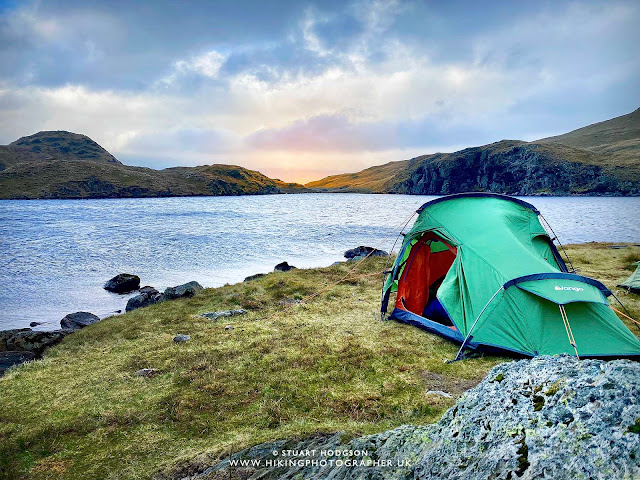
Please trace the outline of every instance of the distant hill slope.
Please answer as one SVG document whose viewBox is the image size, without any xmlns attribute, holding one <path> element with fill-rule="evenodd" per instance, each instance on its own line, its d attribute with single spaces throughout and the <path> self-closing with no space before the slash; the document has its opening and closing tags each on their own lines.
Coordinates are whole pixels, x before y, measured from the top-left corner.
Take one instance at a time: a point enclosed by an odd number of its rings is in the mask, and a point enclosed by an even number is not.
<svg viewBox="0 0 640 480">
<path fill-rule="evenodd" d="M 102 147 L 88 137 L 70 132 L 58 131 L 54 132 L 41 132 L 18 140 L 6 146 L 0 146 L 0 199 L 110 198 L 133 197 L 239 195 L 250 194 L 289 193 L 305 191 L 301 185 L 274 180 L 258 172 L 231 165 L 212 165 L 193 167 L 181 167 L 158 170 L 124 165 Z"/>
<path fill-rule="evenodd" d="M 429 194 L 446 194 L 467 191 L 487 191 L 517 195 L 556 194 L 619 195 L 640 195 L 640 108 L 633 113 L 585 127 L 566 134 L 531 142 L 505 140 L 484 146 L 470 148 L 451 153 L 438 153 L 369 168 L 359 173 L 336 175 L 305 185 L 318 191 Z"/>
<path fill-rule="evenodd" d="M 307 188 L 322 188 L 339 190 L 344 189 L 351 191 L 356 191 L 359 189 L 364 192 L 382 192 L 389 186 L 388 184 L 409 165 L 409 160 L 391 162 L 384 165 L 371 167 L 356 173 L 336 175 L 329 176 L 323 179 L 305 184 Z"/>
</svg>

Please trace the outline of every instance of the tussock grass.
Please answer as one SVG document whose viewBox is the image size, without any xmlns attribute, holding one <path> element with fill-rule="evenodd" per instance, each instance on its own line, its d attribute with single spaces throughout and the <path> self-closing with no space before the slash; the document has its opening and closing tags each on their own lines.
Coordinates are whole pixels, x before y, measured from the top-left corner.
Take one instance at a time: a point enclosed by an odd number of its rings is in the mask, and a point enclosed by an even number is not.
<svg viewBox="0 0 640 480">
<path fill-rule="evenodd" d="M 616 286 L 628 278 L 635 267 L 629 266 L 640 259 L 640 247 L 629 243 L 624 249 L 610 249 L 610 245 L 621 245 L 623 244 L 601 243 L 592 242 L 587 244 L 570 245 L 566 247 L 567 252 L 579 274 L 597 279 L 604 283 L 625 306 L 636 320 L 640 321 L 640 295 L 627 292 L 624 288 Z M 622 318 L 625 323 L 634 333 L 638 334 L 638 328 L 629 320 Z M 614 298 L 610 298 L 610 304 L 618 310 L 623 310 Z"/>
<path fill-rule="evenodd" d="M 379 432 L 405 423 L 420 424 L 436 421 L 463 391 L 478 383 L 492 366 L 508 359 L 495 357 L 477 358 L 446 365 L 443 361 L 455 357 L 457 345 L 403 323 L 378 321 L 380 276 L 351 279 L 304 305 L 295 302 L 341 278 L 353 263 L 326 268 L 275 273 L 253 281 L 206 290 L 192 299 L 169 302 L 106 319 L 66 338 L 62 344 L 48 351 L 43 360 L 16 367 L 0 380 L 0 477 L 44 479 L 147 479 L 201 453 L 218 455 L 273 439 L 343 430 L 352 435 Z M 583 274 L 594 276 L 612 287 L 628 274 L 624 268 L 633 249 L 612 250 L 598 244 L 570 246 L 568 250 Z M 250 314 L 213 321 L 196 316 L 204 312 L 234 308 L 247 308 Z M 359 273 L 368 274 L 384 270 L 384 258 L 364 261 Z M 640 301 L 622 293 L 620 297 L 636 315 L 640 312 Z M 149 367 L 161 370 L 154 378 L 135 377 L 135 370 Z M 191 335 L 191 341 L 177 345 L 171 340 L 179 332 Z M 431 389 L 452 392 L 453 400 L 425 393 Z"/>
<path fill-rule="evenodd" d="M 442 362 L 455 356 L 458 347 L 442 339 L 406 325 L 379 321 L 380 276 L 348 280 L 305 305 L 295 302 L 341 278 L 353 264 L 319 269 L 274 273 L 253 281 L 207 290 L 193 299 L 169 302 L 106 319 L 71 336 L 40 360 L 11 370 L 0 382 L 0 478 L 149 478 L 158 471 L 203 452 L 219 454 L 273 439 L 343 430 L 354 435 L 378 432 L 405 423 L 419 424 L 435 421 L 455 400 L 425 393 L 430 389 L 448 391 L 456 395 L 477 383 L 500 358 L 481 358 L 449 365 Z M 250 314 L 214 321 L 196 316 L 204 312 L 234 308 L 247 308 Z M 384 259 L 371 259 L 364 263 L 359 273 L 366 274 L 384 270 Z M 137 378 L 133 372 L 146 367 L 161 370 L 155 378 Z M 171 340 L 178 333 L 191 334 L 191 341 L 177 345 Z"/>
</svg>

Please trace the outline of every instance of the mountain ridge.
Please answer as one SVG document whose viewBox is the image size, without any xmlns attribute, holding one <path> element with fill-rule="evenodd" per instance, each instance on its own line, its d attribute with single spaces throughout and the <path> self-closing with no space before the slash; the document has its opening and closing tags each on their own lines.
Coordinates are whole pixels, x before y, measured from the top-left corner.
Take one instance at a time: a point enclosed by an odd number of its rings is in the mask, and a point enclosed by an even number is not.
<svg viewBox="0 0 640 480">
<path fill-rule="evenodd" d="M 122 198 L 327 192 L 332 193 L 389 193 L 441 195 L 469 191 L 483 191 L 516 195 L 640 195 L 640 108 L 631 113 L 576 129 L 564 134 L 529 142 L 518 140 L 505 140 L 449 153 L 435 153 L 370 167 L 358 172 L 334 175 L 302 185 L 270 178 L 257 171 L 234 165 L 216 164 L 191 167 L 172 167 L 161 170 L 125 165 L 97 143 L 85 135 L 64 131 L 41 131 L 0 147 L 0 199 Z"/>
<path fill-rule="evenodd" d="M 254 194 L 294 193 L 306 190 L 301 185 L 270 178 L 257 171 L 234 165 L 213 164 L 194 167 L 173 167 L 161 170 L 124 165 L 105 149 L 85 135 L 64 131 L 43 131 L 19 139 L 5 146 L 0 146 L 0 199 L 55 199 L 78 198 L 118 198 L 239 195 Z"/>
<path fill-rule="evenodd" d="M 411 159 L 368 168 L 360 172 L 333 175 L 304 185 L 317 191 L 343 192 L 433 194 L 437 195 L 471 191 L 486 191 L 516 195 L 640 195 L 640 108 L 628 114 L 574 130 L 565 134 L 529 142 L 518 140 L 504 140 L 477 147 L 472 147 L 450 153 L 437 153 L 415 157 Z"/>
</svg>

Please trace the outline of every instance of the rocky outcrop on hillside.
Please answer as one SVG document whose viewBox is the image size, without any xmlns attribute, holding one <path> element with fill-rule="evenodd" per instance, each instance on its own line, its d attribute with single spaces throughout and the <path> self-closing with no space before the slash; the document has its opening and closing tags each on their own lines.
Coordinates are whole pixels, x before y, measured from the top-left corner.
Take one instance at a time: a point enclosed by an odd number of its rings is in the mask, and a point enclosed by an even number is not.
<svg viewBox="0 0 640 480">
<path fill-rule="evenodd" d="M 168 478 L 189 480 L 236 479 L 427 479 L 487 479 L 546 478 L 550 479 L 601 478 L 630 479 L 640 477 L 640 363 L 627 360 L 610 361 L 580 360 L 568 356 L 535 358 L 495 366 L 479 385 L 465 393 L 437 424 L 423 426 L 404 426 L 379 434 L 348 440 L 341 434 L 316 436 L 311 438 L 270 442 L 241 451 L 221 461 L 215 461 L 203 456 L 173 472 Z"/>
<path fill-rule="evenodd" d="M 632 113 L 584 127 L 562 135 L 541 139 L 530 143 L 516 140 L 504 140 L 491 144 L 450 153 L 438 153 L 368 168 L 360 172 L 334 175 L 306 185 L 318 191 L 429 194 L 439 195 L 472 191 L 481 191 L 519 195 L 640 195 L 640 163 L 638 154 L 640 143 L 640 108 Z"/>
<path fill-rule="evenodd" d="M 503 141 L 482 147 L 476 147 L 449 154 L 437 154 L 413 159 L 404 174 L 405 178 L 389 186 L 388 193 L 423 194 L 440 195 L 472 191 L 485 191 L 515 195 L 530 195 L 547 194 L 551 195 L 592 194 L 639 195 L 640 183 L 622 179 L 612 170 L 598 164 L 591 153 L 565 146 L 514 141 Z"/>
</svg>

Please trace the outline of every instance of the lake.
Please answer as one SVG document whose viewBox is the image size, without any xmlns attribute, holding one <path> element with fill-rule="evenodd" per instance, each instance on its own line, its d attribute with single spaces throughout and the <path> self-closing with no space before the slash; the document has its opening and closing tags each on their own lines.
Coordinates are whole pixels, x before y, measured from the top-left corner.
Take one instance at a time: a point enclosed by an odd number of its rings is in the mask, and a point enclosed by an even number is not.
<svg viewBox="0 0 640 480">
<path fill-rule="evenodd" d="M 389 250 L 400 228 L 415 209 L 435 196 L 332 194 L 300 194 L 259 196 L 81 200 L 0 201 L 0 329 L 27 327 L 31 321 L 50 322 L 40 328 L 55 329 L 64 315 L 77 311 L 90 311 L 102 317 L 124 309 L 128 297 L 109 293 L 102 289 L 104 282 L 119 272 L 139 274 L 142 284 L 161 289 L 194 280 L 208 288 L 241 281 L 248 275 L 269 272 L 282 260 L 298 267 L 326 266 L 343 259 L 343 251 L 361 245 L 377 246 Z M 640 242 L 640 198 L 592 197 L 527 197 L 545 216 L 564 244 L 594 241 Z"/>
</svg>

